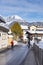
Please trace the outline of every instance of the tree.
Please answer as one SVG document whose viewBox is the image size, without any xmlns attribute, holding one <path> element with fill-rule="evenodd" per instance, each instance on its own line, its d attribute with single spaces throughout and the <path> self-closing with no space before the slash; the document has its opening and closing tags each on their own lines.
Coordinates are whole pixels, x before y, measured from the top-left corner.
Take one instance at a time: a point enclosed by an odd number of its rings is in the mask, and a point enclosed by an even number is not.
<svg viewBox="0 0 43 65">
<path fill-rule="evenodd" d="M 10 27 L 12 32 L 16 34 L 18 36 L 22 36 L 23 33 L 20 25 L 18 22 L 16 22 Z"/>
</svg>

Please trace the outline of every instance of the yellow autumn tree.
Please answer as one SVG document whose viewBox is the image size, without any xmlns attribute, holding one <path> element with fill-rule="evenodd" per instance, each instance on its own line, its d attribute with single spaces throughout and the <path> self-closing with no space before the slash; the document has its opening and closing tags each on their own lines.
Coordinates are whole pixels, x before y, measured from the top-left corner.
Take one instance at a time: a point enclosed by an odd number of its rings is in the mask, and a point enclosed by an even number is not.
<svg viewBox="0 0 43 65">
<path fill-rule="evenodd" d="M 16 22 L 10 27 L 12 32 L 16 35 L 18 36 L 22 36 L 23 33 L 20 25 L 18 22 Z"/>
</svg>

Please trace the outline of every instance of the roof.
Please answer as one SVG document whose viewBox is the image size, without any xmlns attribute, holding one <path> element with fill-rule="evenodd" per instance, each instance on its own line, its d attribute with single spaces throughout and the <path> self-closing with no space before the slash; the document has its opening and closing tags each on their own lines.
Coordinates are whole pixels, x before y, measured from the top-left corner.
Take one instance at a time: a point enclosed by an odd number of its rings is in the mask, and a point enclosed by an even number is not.
<svg viewBox="0 0 43 65">
<path fill-rule="evenodd" d="M 0 30 L 6 32 L 8 32 L 9 29 L 8 26 L 7 26 L 5 21 L 3 17 L 1 15 L 0 17 Z"/>
<path fill-rule="evenodd" d="M 0 30 L 4 32 L 8 32 L 9 30 L 8 26 L 2 23 L 0 23 Z"/>
<path fill-rule="evenodd" d="M 1 15 L 0 17 L 0 23 L 3 23 L 1 22 L 6 23 L 3 17 Z"/>
<path fill-rule="evenodd" d="M 21 28 L 24 29 L 28 29 L 28 26 L 24 25 L 21 25 Z"/>
<path fill-rule="evenodd" d="M 32 34 L 38 33 L 36 34 L 43 34 L 43 31 L 27 31 Z"/>
<path fill-rule="evenodd" d="M 9 30 L 4 27 L 0 26 L 0 30 L 4 32 L 8 32 Z"/>
</svg>

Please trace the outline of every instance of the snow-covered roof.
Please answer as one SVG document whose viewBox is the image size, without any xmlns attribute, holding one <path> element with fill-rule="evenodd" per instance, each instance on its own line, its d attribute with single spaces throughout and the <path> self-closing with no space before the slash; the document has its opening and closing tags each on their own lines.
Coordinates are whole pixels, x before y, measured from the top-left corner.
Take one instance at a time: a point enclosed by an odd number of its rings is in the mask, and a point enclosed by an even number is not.
<svg viewBox="0 0 43 65">
<path fill-rule="evenodd" d="M 28 29 L 28 26 L 24 25 L 21 25 L 21 28 L 24 29 Z"/>
<path fill-rule="evenodd" d="M 10 31 L 9 30 L 9 27 L 5 24 L 4 23 L 0 23 L 0 30 L 6 32 Z"/>
<path fill-rule="evenodd" d="M 10 29 L 9 28 L 6 24 L 2 23 L 0 23 L 0 26 L 5 27 L 6 29 Z"/>
<path fill-rule="evenodd" d="M 43 31 L 29 31 L 31 30 L 27 31 L 33 34 L 35 33 L 39 34 L 43 34 Z"/>
<path fill-rule="evenodd" d="M 3 23 L 1 22 L 6 23 L 4 17 L 0 15 L 0 23 Z"/>
<path fill-rule="evenodd" d="M 12 35 L 8 35 L 8 37 L 12 38 L 14 36 Z"/>
</svg>

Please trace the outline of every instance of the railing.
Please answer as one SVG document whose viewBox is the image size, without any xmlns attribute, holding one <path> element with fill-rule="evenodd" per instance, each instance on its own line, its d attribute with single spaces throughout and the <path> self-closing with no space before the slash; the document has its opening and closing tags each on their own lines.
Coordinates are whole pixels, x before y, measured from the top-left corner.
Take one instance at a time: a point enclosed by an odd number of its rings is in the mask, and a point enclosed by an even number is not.
<svg viewBox="0 0 43 65">
<path fill-rule="evenodd" d="M 36 59 L 36 60 L 38 64 L 39 65 L 43 65 L 43 49 L 42 48 L 38 48 L 40 47 L 38 46 L 34 43 L 33 48 Z"/>
</svg>

